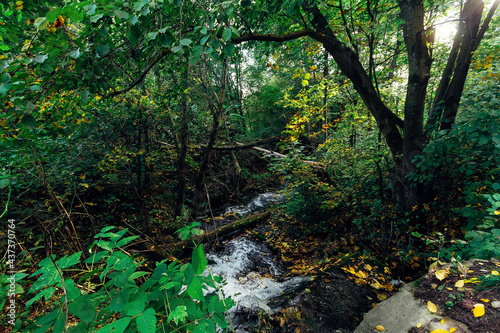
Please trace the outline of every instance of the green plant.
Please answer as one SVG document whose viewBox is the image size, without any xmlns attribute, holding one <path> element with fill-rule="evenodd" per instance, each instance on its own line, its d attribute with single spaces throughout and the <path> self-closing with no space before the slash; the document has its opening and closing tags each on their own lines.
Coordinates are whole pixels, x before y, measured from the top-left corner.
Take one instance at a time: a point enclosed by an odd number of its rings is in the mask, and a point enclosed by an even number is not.
<svg viewBox="0 0 500 333">
<path fill-rule="evenodd" d="M 46 258 L 39 263 L 40 268 L 31 277 L 39 276 L 28 292 L 37 294 L 26 303 L 28 309 L 43 298 L 50 304 L 50 312 L 30 323 L 23 329 L 39 332 L 45 332 L 51 328 L 56 332 L 83 332 L 96 331 L 100 333 L 111 332 L 156 332 L 158 328 L 163 332 L 205 332 L 226 331 L 229 327 L 225 316 L 234 303 L 230 298 L 223 298 L 219 286 L 223 279 L 211 275 L 203 276 L 207 264 L 202 245 L 194 246 L 191 263 L 182 264 L 175 262 L 168 264 L 164 260 L 158 263 L 153 272 L 138 269 L 147 266 L 142 262 L 122 249 L 138 236 L 124 237 L 128 229 L 118 230 L 111 226 L 102 229 L 95 237 L 90 256 L 81 263 L 81 252 L 55 260 L 55 255 Z M 73 271 L 77 264 L 89 266 L 89 271 L 76 281 L 71 277 L 64 277 L 69 268 Z M 184 239 L 196 232 L 191 225 L 179 230 Z M 86 288 L 80 284 L 87 284 Z"/>
</svg>

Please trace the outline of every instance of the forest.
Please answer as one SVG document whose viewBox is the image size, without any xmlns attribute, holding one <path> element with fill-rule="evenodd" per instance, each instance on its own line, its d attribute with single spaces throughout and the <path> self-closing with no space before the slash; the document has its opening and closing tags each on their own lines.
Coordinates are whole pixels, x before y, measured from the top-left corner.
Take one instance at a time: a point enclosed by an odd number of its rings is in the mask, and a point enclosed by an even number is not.
<svg viewBox="0 0 500 333">
<path fill-rule="evenodd" d="M 11 1 L 0 1 L 0 234 L 1 240 L 0 281 L 0 332 L 323 332 L 305 323 L 306 312 L 282 300 L 275 312 L 266 312 L 269 303 L 250 315 L 245 330 L 239 330 L 233 315 L 244 302 L 227 292 L 228 279 L 215 272 L 213 253 L 226 253 L 229 241 L 243 237 L 266 245 L 281 273 L 274 280 L 313 279 L 299 291 L 310 296 L 319 294 L 315 286 L 328 284 L 336 275 L 370 290 L 370 307 L 398 292 L 396 281 L 409 283 L 449 262 L 451 268 L 436 270 L 438 281 L 453 277 L 492 292 L 500 302 L 500 89 L 500 20 L 497 10 L 500 0 L 41 0 Z M 500 318 L 489 302 L 482 305 L 483 313 L 468 310 L 470 324 L 487 317 L 497 324 L 475 332 L 491 332 L 500 327 Z M 468 259 L 483 259 L 498 266 L 479 277 L 463 268 Z M 452 314 L 465 292 L 450 295 L 441 305 Z M 250 212 L 250 199 L 268 193 L 271 203 Z M 351 314 L 343 332 L 352 332 L 363 314 Z M 259 279 L 273 278 L 268 266 Z"/>
</svg>

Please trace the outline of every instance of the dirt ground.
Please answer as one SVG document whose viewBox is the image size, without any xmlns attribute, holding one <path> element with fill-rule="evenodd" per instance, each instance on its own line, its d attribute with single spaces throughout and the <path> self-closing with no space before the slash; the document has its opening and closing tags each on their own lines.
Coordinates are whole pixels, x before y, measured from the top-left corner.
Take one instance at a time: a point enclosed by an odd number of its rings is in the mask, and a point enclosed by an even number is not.
<svg viewBox="0 0 500 333">
<path fill-rule="evenodd" d="M 494 280 L 497 282 L 486 289 L 482 289 L 478 279 L 484 276 L 495 277 L 500 270 L 500 262 L 495 260 L 489 261 L 482 261 L 476 260 L 463 267 L 455 266 L 439 268 L 433 274 L 429 274 L 421 280 L 415 292 L 415 296 L 421 299 L 424 305 L 429 301 L 436 305 L 440 314 L 451 318 L 466 325 L 471 332 L 480 333 L 496 333 L 500 332 L 500 308 L 492 305 L 498 306 L 496 302 L 500 302 L 500 278 Z M 484 304 L 484 315 L 476 317 L 473 312 L 474 307 L 478 304 Z M 414 333 L 420 333 L 425 332 L 424 328 L 414 328 L 409 332 Z M 464 281 L 464 286 L 460 288 L 461 282 L 457 283 L 460 279 Z M 445 276 L 441 281 L 437 278 Z"/>
</svg>

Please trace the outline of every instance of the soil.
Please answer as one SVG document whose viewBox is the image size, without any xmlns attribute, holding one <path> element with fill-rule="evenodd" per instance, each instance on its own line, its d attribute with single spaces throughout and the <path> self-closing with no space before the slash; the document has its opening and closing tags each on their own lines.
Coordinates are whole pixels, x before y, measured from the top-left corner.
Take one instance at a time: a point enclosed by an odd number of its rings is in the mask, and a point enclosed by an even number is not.
<svg viewBox="0 0 500 333">
<path fill-rule="evenodd" d="M 461 275 L 459 267 L 450 266 L 446 266 L 438 268 L 439 271 L 443 270 L 448 274 L 441 282 L 436 276 L 436 272 L 428 274 L 418 282 L 421 282 L 415 291 L 415 297 L 420 298 L 425 305 L 429 300 L 436 305 L 440 315 L 449 317 L 466 325 L 471 332 L 480 333 L 491 333 L 500 332 L 500 308 L 494 308 L 491 303 L 500 301 L 500 283 L 487 289 L 481 289 L 479 283 L 473 281 L 481 277 L 492 273 L 492 271 L 500 271 L 500 263 L 495 260 L 488 261 L 474 260 L 466 263 L 466 268 L 461 271 L 467 270 L 466 276 Z M 484 304 L 485 314 L 479 317 L 475 317 L 472 311 L 475 304 Z M 414 328 L 408 332 L 413 333 L 421 333 L 425 332 L 425 328 Z M 464 287 L 460 288 L 455 287 L 455 283 L 460 280 L 466 281 Z"/>
</svg>

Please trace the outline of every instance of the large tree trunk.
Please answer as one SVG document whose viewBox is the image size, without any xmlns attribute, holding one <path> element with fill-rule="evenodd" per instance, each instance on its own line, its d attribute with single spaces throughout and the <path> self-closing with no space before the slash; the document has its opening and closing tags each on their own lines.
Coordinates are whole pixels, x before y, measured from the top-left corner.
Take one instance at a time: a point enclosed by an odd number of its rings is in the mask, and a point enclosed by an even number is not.
<svg viewBox="0 0 500 333">
<path fill-rule="evenodd" d="M 302 8 L 310 21 L 310 26 L 301 31 L 296 31 L 280 35 L 248 33 L 234 39 L 234 44 L 252 40 L 282 42 L 308 36 L 320 42 L 331 55 L 343 73 L 347 76 L 373 116 L 393 155 L 396 169 L 393 185 L 398 202 L 402 209 L 409 212 L 418 201 L 419 189 L 410 185 L 407 177 L 415 168 L 413 161 L 415 156 L 422 153 L 424 144 L 423 129 L 424 109 L 432 59 L 424 25 L 424 0 L 399 0 L 400 14 L 405 21 L 404 30 L 404 40 L 408 55 L 409 64 L 408 73 L 409 77 L 405 105 L 404 122 L 386 106 L 378 94 L 369 76 L 360 61 L 359 54 L 339 40 L 332 30 L 327 20 L 313 0 L 302 0 Z M 437 98 L 431 119 L 440 119 L 439 99 L 443 99 L 445 106 L 441 128 L 449 128 L 454 123 L 459 102 L 472 54 L 477 47 L 500 1 L 495 1 L 479 33 L 476 32 L 480 22 L 483 3 L 481 0 L 467 0 L 464 7 L 467 11 L 467 16 L 463 18 L 465 30 L 471 32 L 471 37 L 464 38 L 462 43 L 459 38 L 456 43 L 460 43 L 460 54 L 456 55 L 456 50 L 451 54 Z M 403 128 L 403 135 L 399 132 Z"/>
<path fill-rule="evenodd" d="M 408 81 L 404 114 L 403 157 L 401 162 L 396 164 L 398 181 L 396 185 L 396 192 L 399 198 L 399 202 L 404 211 L 410 212 L 413 206 L 417 204 L 419 195 L 417 187 L 408 182 L 407 177 L 415 168 L 413 161 L 416 155 L 422 154 L 423 148 L 423 117 L 428 83 L 430 76 L 430 70 L 432 61 L 427 43 L 427 38 L 424 23 L 424 9 L 422 1 L 400 1 L 400 7 L 402 16 L 405 21 L 403 31 L 404 39 L 407 51 L 409 64 L 408 71 Z"/>
<path fill-rule="evenodd" d="M 470 66 L 473 54 L 481 41 L 494 13 L 498 7 L 500 0 L 495 1 L 488 14 L 480 30 L 481 21 L 484 5 L 483 1 L 479 0 L 469 0 L 465 3 L 462 16 L 467 16 L 462 19 L 465 23 L 465 29 L 457 33 L 463 33 L 463 39 L 456 63 L 455 70 L 452 78 L 443 95 L 441 100 L 437 100 L 434 104 L 439 104 L 440 101 L 444 101 L 444 109 L 441 120 L 441 130 L 449 130 L 454 123 L 457 113 L 460 100 L 465 84 L 466 79 Z M 437 117 L 439 117 L 439 112 L 437 112 Z"/>
</svg>

